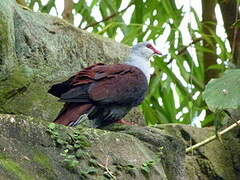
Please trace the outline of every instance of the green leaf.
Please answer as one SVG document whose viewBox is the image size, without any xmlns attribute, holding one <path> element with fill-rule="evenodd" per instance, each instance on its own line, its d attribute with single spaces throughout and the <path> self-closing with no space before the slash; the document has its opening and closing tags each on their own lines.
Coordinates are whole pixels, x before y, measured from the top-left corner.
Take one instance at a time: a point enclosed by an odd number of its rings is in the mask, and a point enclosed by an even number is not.
<svg viewBox="0 0 240 180">
<path fill-rule="evenodd" d="M 221 78 L 211 80 L 207 85 L 205 90 L 204 93 L 203 97 L 207 104 L 210 110 L 213 111 L 228 109 L 237 109 L 240 105 L 240 69 L 237 69 L 233 70 L 227 70 L 223 75 Z"/>
<path fill-rule="evenodd" d="M 240 19 L 238 19 L 233 25 L 232 23 L 232 27 L 240 27 Z"/>
<path fill-rule="evenodd" d="M 89 156 L 88 152 L 85 151 L 81 149 L 78 149 L 75 154 L 76 158 L 81 159 L 85 158 L 89 158 Z"/>
<path fill-rule="evenodd" d="M 54 123 L 49 123 L 48 128 L 52 130 L 56 128 L 56 124 Z"/>
<path fill-rule="evenodd" d="M 98 173 L 98 169 L 93 167 L 89 167 L 87 170 L 87 174 L 94 175 Z"/>
<path fill-rule="evenodd" d="M 147 177 L 148 177 L 150 172 L 150 168 L 147 166 L 141 166 L 140 171 L 141 169 L 142 174 Z"/>
<path fill-rule="evenodd" d="M 76 160 L 70 158 L 68 159 L 64 159 L 63 163 L 64 162 L 66 166 L 66 168 L 71 169 L 75 168 L 76 167 L 79 165 L 79 162 Z"/>
<path fill-rule="evenodd" d="M 56 139 L 56 142 L 61 145 L 65 144 L 65 141 L 61 139 Z"/>
<path fill-rule="evenodd" d="M 202 127 L 212 126 L 214 122 L 215 118 L 216 115 L 214 113 L 210 113 L 212 114 L 207 115 L 203 121 L 201 123 Z"/>
<path fill-rule="evenodd" d="M 93 159 L 89 159 L 89 161 L 88 161 L 90 166 L 99 167 L 99 162 L 98 164 L 97 160 Z"/>
<path fill-rule="evenodd" d="M 209 66 L 207 70 L 223 70 L 224 68 L 225 67 L 221 64 L 215 64 L 210 66 Z"/>
</svg>

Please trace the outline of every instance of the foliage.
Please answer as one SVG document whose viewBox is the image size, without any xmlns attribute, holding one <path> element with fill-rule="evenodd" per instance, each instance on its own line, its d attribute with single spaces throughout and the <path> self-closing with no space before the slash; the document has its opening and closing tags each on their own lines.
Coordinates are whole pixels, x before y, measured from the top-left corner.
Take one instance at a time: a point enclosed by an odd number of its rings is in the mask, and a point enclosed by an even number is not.
<svg viewBox="0 0 240 180">
<path fill-rule="evenodd" d="M 88 139 L 84 134 L 84 133 L 80 127 L 74 130 L 68 129 L 62 126 L 58 126 L 58 125 L 54 123 L 50 123 L 47 130 L 51 137 L 54 141 L 55 145 L 61 148 L 63 150 L 62 151 L 61 155 L 63 159 L 62 162 L 63 166 L 69 170 L 79 174 L 81 178 L 86 179 L 86 178 L 90 178 L 91 175 L 99 174 L 99 170 L 96 168 L 99 168 L 99 164 L 96 160 L 94 156 L 91 152 L 87 150 L 87 147 L 90 147 L 91 145 L 90 141 Z M 84 165 L 81 164 L 81 160 L 85 160 L 89 163 Z"/>
<path fill-rule="evenodd" d="M 215 111 L 229 109 L 236 109 L 240 107 L 240 94 L 239 96 L 240 88 L 240 78 L 239 80 L 240 74 L 240 70 L 234 69 L 236 70 L 227 70 L 223 75 L 221 78 L 212 80 L 208 83 L 204 92 L 204 96 L 203 96 L 210 110 Z"/>
<path fill-rule="evenodd" d="M 101 164 L 97 158 L 94 155 L 88 148 L 91 146 L 90 135 L 83 131 L 83 129 L 80 125 L 76 128 L 70 128 L 53 123 L 49 123 L 47 131 L 52 139 L 55 145 L 62 150 L 60 154 L 63 158 L 62 163 L 63 166 L 70 171 L 74 172 L 79 174 L 81 178 L 86 179 L 93 179 L 94 177 L 98 177 L 104 179 L 116 179 L 115 175 L 116 176 L 121 172 L 128 174 L 132 177 L 136 177 L 137 173 L 140 172 L 147 178 L 148 178 L 155 163 L 161 160 L 163 146 L 159 148 L 159 152 L 156 153 L 153 159 L 143 162 L 142 164 L 137 166 L 118 158 L 113 158 L 113 162 L 108 164 L 108 159 L 105 165 Z"/>
<path fill-rule="evenodd" d="M 150 174 L 150 169 L 151 169 L 155 162 L 154 160 L 149 160 L 151 161 L 148 161 L 142 164 L 141 169 L 140 169 L 144 176 L 147 177 L 148 177 L 149 172 Z"/>
<path fill-rule="evenodd" d="M 229 61 L 232 57 L 226 46 L 227 40 L 217 35 L 216 32 L 205 33 L 202 25 L 201 18 L 195 9 L 189 5 L 178 7 L 175 0 L 165 0 L 161 1 L 157 0 L 152 1 L 138 0 L 124 1 L 120 0 L 116 1 L 108 0 L 80 0 L 73 4 L 73 14 L 80 22 L 75 25 L 82 29 L 108 37 L 119 41 L 128 45 L 132 45 L 137 42 L 151 40 L 157 44 L 166 38 L 166 42 L 163 48 L 167 48 L 167 55 L 160 57 L 155 57 L 152 63 L 154 69 L 154 73 L 151 79 L 149 93 L 142 105 L 142 107 L 147 124 L 166 123 L 179 123 L 189 124 L 204 111 L 208 110 L 203 100 L 202 95 L 205 85 L 204 79 L 207 71 L 211 70 L 215 70 L 219 73 L 223 73 Z M 62 12 L 58 12 L 55 0 L 48 0 L 45 5 L 39 0 L 28 0 L 28 6 L 33 9 L 34 6 L 38 5 L 39 11 L 47 13 L 56 10 L 60 17 Z M 203 54 L 206 53 L 216 53 L 219 62 L 206 68 L 204 65 L 204 58 Z M 214 115 L 209 112 L 202 123 L 207 124 L 211 123 L 214 119 Z M 203 47 L 203 41 L 217 46 L 217 51 L 213 51 L 207 47 Z M 190 39 L 189 44 L 186 44 L 186 36 Z M 73 2 L 70 0 L 65 0 L 65 2 Z M 99 12 L 97 16 L 93 12 Z M 189 12 L 183 9 L 188 8 Z M 203 12 L 212 14 L 213 12 Z M 122 34 L 122 38 L 118 37 Z"/>
</svg>

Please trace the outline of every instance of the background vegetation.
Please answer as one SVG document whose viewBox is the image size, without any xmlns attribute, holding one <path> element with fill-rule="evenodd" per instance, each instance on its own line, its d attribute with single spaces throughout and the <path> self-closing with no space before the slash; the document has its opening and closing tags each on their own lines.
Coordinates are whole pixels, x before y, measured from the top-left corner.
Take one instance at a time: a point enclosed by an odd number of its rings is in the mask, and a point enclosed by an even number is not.
<svg viewBox="0 0 240 180">
<path fill-rule="evenodd" d="M 236 0 L 197 0 L 201 7 L 192 6 L 196 0 L 186 0 L 186 5 L 179 7 L 177 0 L 123 0 L 64 0 L 64 9 L 61 13 L 57 6 L 58 0 L 16 0 L 21 4 L 30 8 L 36 11 L 47 13 L 53 12 L 81 29 L 108 37 L 114 39 L 130 46 L 135 43 L 147 40 L 151 40 L 158 45 L 164 40 L 165 55 L 161 57 L 155 57 L 152 62 L 154 73 L 151 79 L 149 93 L 142 106 L 145 118 L 148 124 L 165 123 L 177 123 L 193 124 L 196 120 L 203 119 L 200 124 L 203 126 L 211 125 L 216 117 L 216 114 L 210 112 L 203 99 L 203 90 L 210 79 L 215 78 L 222 74 L 228 68 L 239 68 L 240 64 L 240 33 L 238 29 L 239 7 L 239 2 Z M 217 19 L 221 19 L 224 23 L 220 25 Z M 186 38 L 189 42 L 186 45 Z"/>
</svg>

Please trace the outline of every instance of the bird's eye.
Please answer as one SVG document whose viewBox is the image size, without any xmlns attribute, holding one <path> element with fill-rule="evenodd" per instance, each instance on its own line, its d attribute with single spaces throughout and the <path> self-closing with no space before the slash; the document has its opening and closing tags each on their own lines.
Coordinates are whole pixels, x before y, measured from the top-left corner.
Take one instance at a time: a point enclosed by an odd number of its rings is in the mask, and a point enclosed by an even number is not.
<svg viewBox="0 0 240 180">
<path fill-rule="evenodd" d="M 152 45 L 151 44 L 147 44 L 146 47 L 152 49 Z"/>
</svg>

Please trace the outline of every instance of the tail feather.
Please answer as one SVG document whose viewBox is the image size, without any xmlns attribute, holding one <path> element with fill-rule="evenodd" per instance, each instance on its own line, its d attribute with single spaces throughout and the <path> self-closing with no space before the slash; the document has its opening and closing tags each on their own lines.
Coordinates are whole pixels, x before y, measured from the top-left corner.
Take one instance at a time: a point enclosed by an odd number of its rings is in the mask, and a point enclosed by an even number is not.
<svg viewBox="0 0 240 180">
<path fill-rule="evenodd" d="M 93 105 L 92 104 L 88 104 L 70 103 L 65 103 L 64 107 L 62 109 L 57 117 L 54 121 L 56 123 L 66 125 L 66 126 L 71 125 L 71 126 L 74 125 L 74 126 L 78 124 L 79 123 L 76 123 L 80 116 L 88 112 Z"/>
<path fill-rule="evenodd" d="M 55 84 L 48 90 L 48 94 L 49 93 L 55 96 L 60 98 L 62 94 L 63 94 L 70 90 L 72 87 L 71 83 L 70 83 L 74 77 L 72 76 L 71 78 L 66 81 L 65 81 L 61 83 Z"/>
</svg>

